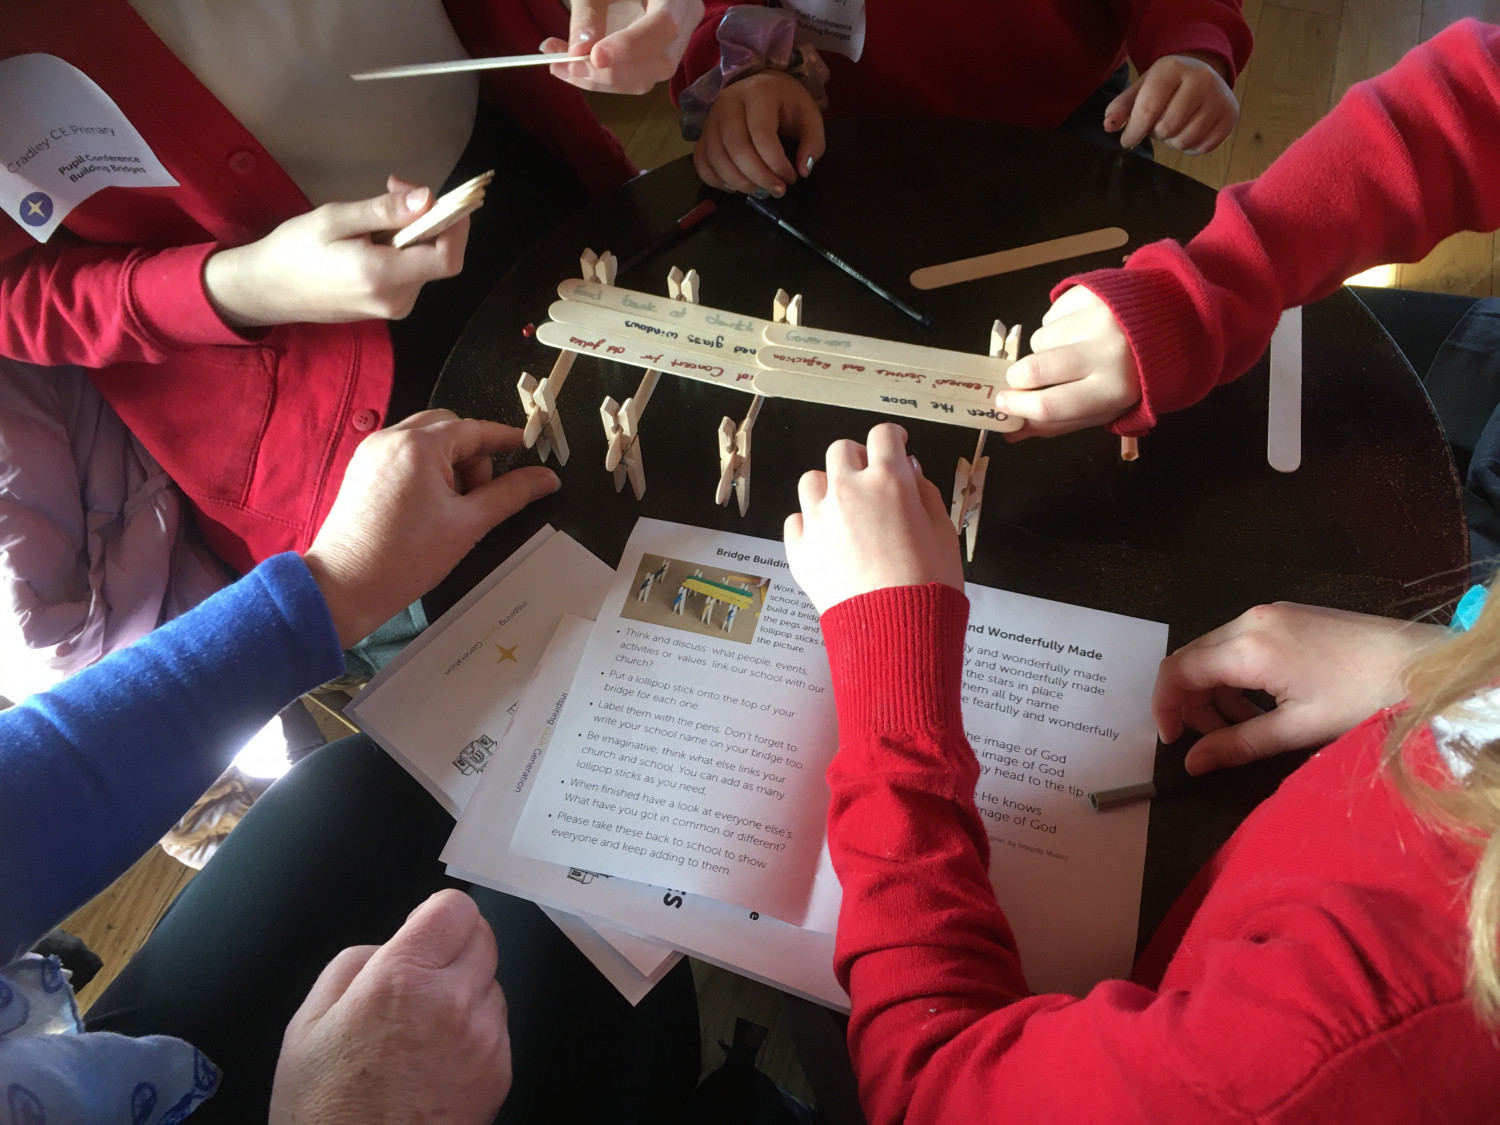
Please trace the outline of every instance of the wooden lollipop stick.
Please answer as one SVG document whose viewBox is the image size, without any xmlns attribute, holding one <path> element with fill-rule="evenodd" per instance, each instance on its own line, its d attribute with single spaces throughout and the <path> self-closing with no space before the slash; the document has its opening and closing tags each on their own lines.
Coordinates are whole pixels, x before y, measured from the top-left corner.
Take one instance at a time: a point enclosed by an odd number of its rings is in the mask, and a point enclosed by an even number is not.
<svg viewBox="0 0 1500 1125">
<path fill-rule="evenodd" d="M 1301 465 L 1301 431 L 1303 320 L 1301 307 L 1292 307 L 1283 312 L 1270 341 L 1267 458 L 1271 467 L 1281 472 L 1293 472 Z"/>
<path fill-rule="evenodd" d="M 929 290 L 1115 248 L 1125 244 L 1130 236 L 1120 227 L 1108 227 L 983 255 L 919 269 L 910 274 L 910 284 L 918 290 Z"/>
<path fill-rule="evenodd" d="M 349 76 L 356 81 L 362 81 L 500 69 L 508 69 L 548 65 L 553 63 L 587 61 L 587 56 L 570 57 L 563 52 L 466 59 L 395 66 L 354 73 Z"/>
<path fill-rule="evenodd" d="M 1122 436 L 1120 444 L 1120 456 L 1122 461 L 1131 462 L 1139 459 L 1139 452 L 1138 439 L 1130 436 Z"/>
<path fill-rule="evenodd" d="M 438 198 L 430 209 L 406 226 L 393 233 L 384 232 L 371 237 L 376 242 L 389 241 L 390 245 L 398 249 L 416 243 L 434 239 L 463 218 L 482 207 L 485 197 L 485 187 L 493 180 L 494 170 L 489 170 Z"/>
</svg>

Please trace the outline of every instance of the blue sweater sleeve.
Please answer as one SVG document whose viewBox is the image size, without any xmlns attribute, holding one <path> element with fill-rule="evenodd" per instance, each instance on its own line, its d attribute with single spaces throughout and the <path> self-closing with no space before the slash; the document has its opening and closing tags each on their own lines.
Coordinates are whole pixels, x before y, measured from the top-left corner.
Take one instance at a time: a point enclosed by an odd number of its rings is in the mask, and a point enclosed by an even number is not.
<svg viewBox="0 0 1500 1125">
<path fill-rule="evenodd" d="M 160 838 L 227 767 L 245 741 L 296 696 L 344 671 L 338 638 L 320 590 L 298 555 L 284 554 L 269 559 L 239 581 L 125 649 L 0 715 L 0 965 L 12 959 L 63 917 L 105 887 Z"/>
</svg>

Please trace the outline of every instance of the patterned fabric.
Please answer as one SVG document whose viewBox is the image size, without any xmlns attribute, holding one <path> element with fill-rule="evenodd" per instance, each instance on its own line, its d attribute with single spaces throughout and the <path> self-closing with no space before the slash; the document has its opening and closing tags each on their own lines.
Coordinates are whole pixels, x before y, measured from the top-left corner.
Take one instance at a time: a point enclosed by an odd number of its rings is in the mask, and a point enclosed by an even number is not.
<svg viewBox="0 0 1500 1125">
<path fill-rule="evenodd" d="M 806 87 L 820 110 L 827 108 L 826 86 L 829 75 L 828 68 L 811 45 L 793 46 L 797 27 L 794 15 L 786 10 L 747 5 L 730 8 L 718 27 L 717 36 L 721 49 L 721 65 L 706 72 L 679 94 L 679 103 L 682 113 L 680 125 L 684 139 L 697 142 L 713 105 L 724 88 L 735 82 L 769 69 L 786 72 Z"/>
<path fill-rule="evenodd" d="M 58 959 L 29 954 L 0 969 L 0 1116 L 13 1125 L 175 1125 L 218 1088 L 219 1071 L 206 1057 L 184 1041 L 162 1036 L 132 1038 L 109 1033 L 84 1033 L 71 987 Z"/>
</svg>

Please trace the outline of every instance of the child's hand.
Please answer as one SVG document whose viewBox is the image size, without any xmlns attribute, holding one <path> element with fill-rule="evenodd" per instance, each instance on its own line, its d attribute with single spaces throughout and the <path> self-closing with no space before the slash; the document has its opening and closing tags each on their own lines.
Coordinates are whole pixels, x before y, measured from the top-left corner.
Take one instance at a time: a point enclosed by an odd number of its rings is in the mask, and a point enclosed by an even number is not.
<svg viewBox="0 0 1500 1125">
<path fill-rule="evenodd" d="M 1054 436 L 1114 421 L 1141 398 L 1140 381 L 1134 356 L 1126 336 L 1107 306 L 1092 292 L 1076 285 L 1063 293 L 1043 317 L 1042 326 L 1031 336 L 1032 353 L 1011 366 L 1006 376 L 1010 389 L 996 394 L 996 409 L 1026 420 L 1022 428 L 1004 435 L 1009 442 L 1035 436 Z"/>
<path fill-rule="evenodd" d="M 621 94 L 643 94 L 674 74 L 693 31 L 704 17 L 703 0 L 646 0 L 642 3 L 621 4 L 606 0 L 572 0 L 568 42 L 552 37 L 541 42 L 541 53 L 571 54 L 571 61 L 552 65 L 551 74 L 583 89 Z"/>
<path fill-rule="evenodd" d="M 823 118 L 811 94 L 796 79 L 777 71 L 765 71 L 729 85 L 720 93 L 710 111 L 694 153 L 694 164 L 702 180 L 711 187 L 752 194 L 762 191 L 780 198 L 801 173 L 805 178 L 825 149 Z M 796 165 L 785 156 L 780 138 L 784 134 L 797 140 Z"/>
<path fill-rule="evenodd" d="M 1121 143 L 1127 150 L 1139 144 L 1150 134 L 1169 146 L 1196 155 L 1211 151 L 1227 137 L 1238 122 L 1239 104 L 1216 59 L 1185 54 L 1164 56 L 1155 62 L 1106 108 L 1103 126 L 1108 133 L 1122 130 Z"/>
<path fill-rule="evenodd" d="M 791 573 L 820 613 L 849 598 L 884 588 L 941 582 L 962 590 L 964 581 L 956 533 L 941 495 L 905 451 L 906 431 L 892 422 L 871 429 L 865 446 L 845 439 L 833 443 L 827 451 L 827 472 L 809 471 L 799 481 L 800 512 L 787 517 L 783 534 Z"/>
<path fill-rule="evenodd" d="M 1163 743 L 1173 743 L 1187 726 L 1203 734 L 1184 759 L 1189 774 L 1202 773 L 1332 741 L 1381 708 L 1402 699 L 1401 671 L 1419 652 L 1448 635 L 1440 626 L 1283 602 L 1256 607 L 1176 651 L 1161 663 L 1151 705 Z M 1245 696 L 1250 689 L 1273 695 L 1277 707 L 1267 712 Z"/>
<path fill-rule="evenodd" d="M 371 234 L 400 229 L 427 211 L 435 200 L 432 190 L 389 177 L 388 194 L 363 201 L 326 204 L 285 222 L 259 241 L 212 254 L 204 268 L 204 286 L 213 305 L 227 324 L 242 328 L 300 322 L 341 323 L 370 319 L 401 319 L 410 312 L 424 283 L 457 274 L 462 268 L 469 225 L 467 216 L 432 240 L 398 249 L 371 241 Z"/>
</svg>

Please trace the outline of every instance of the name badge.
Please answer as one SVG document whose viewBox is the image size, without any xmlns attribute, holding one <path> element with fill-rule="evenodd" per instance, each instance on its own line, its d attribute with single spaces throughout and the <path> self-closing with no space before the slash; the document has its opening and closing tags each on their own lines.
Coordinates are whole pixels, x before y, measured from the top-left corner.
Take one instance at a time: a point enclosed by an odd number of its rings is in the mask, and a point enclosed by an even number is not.
<svg viewBox="0 0 1500 1125">
<path fill-rule="evenodd" d="M 0 207 L 39 242 L 46 242 L 71 211 L 97 191 L 110 186 L 142 187 L 177 186 L 176 182 L 109 96 L 84 73 L 56 56 L 34 53 L 0 60 L 0 104 L 6 108 L 0 116 Z"/>
<path fill-rule="evenodd" d="M 865 0 L 781 0 L 783 6 L 795 14 L 800 32 L 798 42 L 809 42 L 820 52 L 832 52 L 844 55 L 856 62 L 861 58 L 864 44 L 866 24 Z"/>
</svg>

